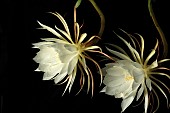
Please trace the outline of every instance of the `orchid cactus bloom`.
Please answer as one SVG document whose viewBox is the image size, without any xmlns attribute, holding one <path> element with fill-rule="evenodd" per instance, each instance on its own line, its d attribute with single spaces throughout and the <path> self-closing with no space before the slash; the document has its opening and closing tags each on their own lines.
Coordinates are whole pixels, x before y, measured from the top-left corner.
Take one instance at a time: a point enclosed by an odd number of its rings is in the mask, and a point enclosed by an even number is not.
<svg viewBox="0 0 170 113">
<path fill-rule="evenodd" d="M 39 67 L 35 70 L 44 72 L 43 80 L 54 80 L 55 84 L 61 84 L 67 82 L 67 84 L 63 94 L 64 94 L 68 87 L 70 92 L 75 79 L 77 74 L 77 68 L 79 68 L 81 73 L 80 76 L 80 92 L 85 82 L 85 78 L 87 78 L 88 82 L 87 92 L 90 88 L 91 87 L 93 93 L 94 86 L 92 73 L 90 69 L 87 65 L 86 63 L 86 59 L 90 60 L 91 61 L 96 65 L 100 72 L 101 72 L 100 66 L 99 66 L 97 62 L 90 57 L 86 52 L 95 52 L 102 53 L 101 48 L 97 46 L 88 44 L 91 40 L 95 38 L 100 38 L 97 36 L 93 36 L 85 41 L 84 41 L 88 34 L 84 33 L 80 34 L 80 29 L 79 25 L 76 21 L 74 25 L 74 30 L 75 40 L 73 41 L 72 37 L 71 37 L 69 29 L 67 24 L 63 17 L 60 14 L 56 13 L 51 13 L 54 15 L 61 21 L 65 29 L 65 31 L 60 29 L 56 26 L 55 25 L 55 29 L 52 28 L 43 24 L 38 21 L 39 24 L 42 28 L 47 30 L 56 36 L 56 38 L 45 38 L 41 39 L 44 41 L 36 43 L 33 44 L 33 48 L 37 48 L 40 49 L 40 50 L 34 58 L 33 58 L 35 62 L 39 63 Z"/>
<path fill-rule="evenodd" d="M 144 73 L 142 68 L 141 65 L 136 62 L 134 62 L 126 60 L 119 60 L 114 63 L 112 63 L 106 64 L 106 66 L 103 70 L 106 74 L 103 82 L 106 86 L 103 88 L 102 92 L 104 92 L 109 95 L 114 95 L 116 99 L 117 98 L 123 98 L 122 105 L 122 111 L 124 111 L 129 105 L 133 100 L 135 97 L 137 90 L 144 80 Z"/>
<path fill-rule="evenodd" d="M 164 86 L 167 91 L 170 91 L 168 87 L 164 82 L 157 78 L 157 77 L 161 77 L 166 76 L 169 81 L 170 76 L 167 74 L 160 71 L 166 70 L 168 71 L 169 69 L 164 67 L 160 67 L 160 65 L 164 62 L 169 61 L 170 59 L 166 59 L 160 60 L 157 59 L 156 51 L 158 47 L 158 41 L 157 41 L 155 46 L 145 60 L 144 57 L 144 40 L 142 36 L 138 34 L 136 35 L 140 38 L 141 42 L 142 43 L 138 42 L 137 38 L 126 32 L 122 30 L 129 37 L 132 42 L 132 45 L 129 43 L 123 38 L 117 34 L 116 34 L 129 50 L 130 54 L 129 54 L 124 50 L 120 46 L 112 44 L 111 47 L 113 47 L 119 51 L 116 51 L 112 49 L 107 48 L 109 52 L 113 53 L 113 59 L 115 59 L 115 62 L 106 64 L 104 68 L 102 70 L 104 77 L 105 75 L 103 82 L 105 86 L 101 91 L 101 92 L 105 92 L 106 94 L 115 96 L 115 98 L 121 98 L 123 99 L 121 104 L 122 110 L 123 113 L 127 107 L 132 103 L 134 99 L 139 100 L 143 94 L 144 98 L 144 105 L 145 113 L 147 113 L 148 106 L 151 101 L 155 96 L 157 100 L 157 107 L 155 111 L 158 109 L 159 105 L 159 98 L 157 94 L 157 93 L 152 86 L 153 85 L 163 94 L 167 101 L 167 106 L 168 104 L 168 98 L 165 92 L 160 86 Z M 156 59 L 154 59 L 155 57 L 156 56 Z M 139 48 L 139 53 L 138 51 Z"/>
</svg>

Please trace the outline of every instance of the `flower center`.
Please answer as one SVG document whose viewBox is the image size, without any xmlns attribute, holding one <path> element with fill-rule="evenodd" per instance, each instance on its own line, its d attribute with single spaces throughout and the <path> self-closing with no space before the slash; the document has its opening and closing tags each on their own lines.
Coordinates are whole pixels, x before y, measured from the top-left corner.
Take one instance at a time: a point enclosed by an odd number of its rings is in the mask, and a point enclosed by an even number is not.
<svg viewBox="0 0 170 113">
<path fill-rule="evenodd" d="M 134 80 L 134 77 L 128 74 L 128 75 L 125 76 L 125 80 L 127 81 Z"/>
<path fill-rule="evenodd" d="M 76 45 L 77 49 L 77 50 L 79 53 L 80 54 L 84 51 L 85 45 L 83 44 L 78 44 Z"/>
</svg>

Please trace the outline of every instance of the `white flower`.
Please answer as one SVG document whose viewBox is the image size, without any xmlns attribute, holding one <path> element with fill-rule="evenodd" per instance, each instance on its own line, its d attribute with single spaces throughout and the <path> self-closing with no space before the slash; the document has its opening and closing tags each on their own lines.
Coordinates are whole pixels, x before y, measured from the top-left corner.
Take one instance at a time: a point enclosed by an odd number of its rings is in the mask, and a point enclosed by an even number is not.
<svg viewBox="0 0 170 113">
<path fill-rule="evenodd" d="M 40 50 L 34 58 L 33 58 L 35 62 L 39 63 L 39 67 L 35 70 L 44 72 L 43 80 L 50 80 L 54 79 L 55 84 L 61 84 L 67 82 L 67 84 L 63 94 L 64 94 L 68 87 L 70 92 L 76 76 L 77 70 L 77 68 L 79 68 L 81 73 L 79 76 L 80 76 L 80 90 L 77 92 L 79 93 L 83 87 L 85 83 L 85 78 L 89 79 L 88 80 L 88 85 L 87 90 L 88 92 L 91 86 L 92 92 L 92 96 L 94 87 L 93 77 L 92 73 L 90 69 L 86 64 L 86 59 L 90 60 L 91 61 L 96 65 L 99 70 L 101 75 L 101 71 L 100 67 L 97 62 L 87 55 L 86 51 L 88 52 L 92 52 L 99 53 L 103 54 L 100 47 L 92 45 L 91 41 L 95 38 L 100 38 L 97 36 L 93 36 L 88 39 L 84 41 L 88 34 L 84 33 L 80 34 L 80 29 L 79 24 L 75 22 L 74 25 L 74 30 L 75 40 L 72 39 L 68 26 L 64 19 L 60 14 L 56 13 L 51 13 L 54 15 L 61 21 L 65 29 L 65 31 L 60 29 L 59 28 L 55 26 L 55 29 L 52 28 L 43 24 L 38 21 L 39 24 L 42 28 L 47 30 L 52 33 L 57 37 L 55 38 L 45 38 L 41 39 L 43 40 L 42 42 L 34 43 L 34 47 L 32 48 L 36 48 L 40 49 Z M 102 79 L 102 74 L 101 76 L 101 81 Z"/>
<path fill-rule="evenodd" d="M 39 62 L 39 66 L 36 71 L 41 71 L 45 72 L 43 78 L 43 80 L 49 80 L 55 78 L 55 82 L 56 84 L 62 80 L 62 79 L 66 77 L 66 75 L 70 75 L 73 71 L 75 67 L 77 64 L 78 60 L 78 56 L 79 54 L 76 48 L 72 45 L 71 45 L 55 42 L 48 43 L 44 42 L 39 42 L 41 43 L 36 43 L 35 42 L 34 47 L 41 49 L 40 50 L 34 58 L 34 62 L 35 60 L 38 64 Z"/>
<path fill-rule="evenodd" d="M 144 103 L 145 113 L 147 113 L 147 111 L 150 100 L 149 98 L 153 99 L 153 95 L 149 97 L 149 93 L 148 90 L 154 93 L 158 102 L 158 107 L 154 110 L 156 111 L 159 106 L 159 100 L 158 96 L 156 92 L 152 87 L 152 85 L 153 85 L 158 88 L 165 97 L 167 100 L 167 106 L 168 104 L 168 97 L 158 84 L 160 84 L 166 88 L 169 92 L 169 89 L 167 85 L 160 80 L 155 77 L 159 75 L 167 77 L 169 81 L 170 76 L 165 73 L 157 71 L 160 70 L 170 70 L 164 67 L 159 67 L 160 64 L 166 61 L 169 61 L 169 59 L 165 59 L 157 61 L 157 59 L 151 60 L 152 57 L 153 59 L 156 55 L 156 50 L 158 46 L 158 40 L 154 48 L 151 52 L 146 58 L 144 61 L 144 40 L 142 36 L 138 34 L 137 34 L 142 42 L 140 44 L 135 37 L 122 30 L 129 37 L 132 42 L 133 46 L 120 36 L 116 34 L 127 47 L 129 50 L 130 54 L 122 48 L 120 46 L 112 44 L 112 48 L 113 47 L 119 51 L 116 51 L 112 49 L 107 48 L 109 52 L 110 52 L 114 55 L 113 58 L 117 62 L 106 64 L 106 65 L 102 70 L 104 77 L 103 83 L 106 85 L 101 92 L 104 92 L 109 95 L 114 95 L 116 99 L 117 98 L 122 98 L 123 100 L 121 104 L 122 109 L 122 113 L 132 102 L 136 96 L 136 100 L 140 100 L 139 99 L 143 94 L 145 102 Z M 137 51 L 137 47 L 139 47 L 140 54 L 138 51 Z M 136 44 L 137 42 L 138 46 Z"/>
<path fill-rule="evenodd" d="M 113 95 L 117 98 L 124 98 L 128 97 L 131 92 L 137 89 L 142 82 L 144 78 L 144 73 L 140 64 L 133 62 L 131 62 L 127 60 L 120 60 L 115 63 L 110 63 L 108 67 L 108 63 L 105 68 L 106 74 L 106 76 L 103 82 L 106 86 L 105 87 L 105 93 L 109 95 Z"/>
<path fill-rule="evenodd" d="M 114 95 L 116 99 L 117 98 L 123 98 L 122 107 L 122 111 L 124 111 L 129 105 L 133 100 L 135 98 L 135 94 L 138 88 L 144 79 L 144 72 L 142 69 L 141 65 L 136 62 L 132 62 L 127 60 L 119 60 L 114 63 L 112 63 L 106 64 L 106 66 L 103 70 L 106 74 L 103 82 L 106 86 L 103 88 L 102 92 L 104 92 L 109 95 Z"/>
</svg>

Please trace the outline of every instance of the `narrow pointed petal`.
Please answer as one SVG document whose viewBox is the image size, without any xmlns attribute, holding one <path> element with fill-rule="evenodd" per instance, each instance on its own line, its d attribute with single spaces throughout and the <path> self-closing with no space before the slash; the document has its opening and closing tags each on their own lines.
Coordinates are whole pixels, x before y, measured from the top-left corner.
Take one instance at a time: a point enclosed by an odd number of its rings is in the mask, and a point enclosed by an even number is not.
<svg viewBox="0 0 170 113">
<path fill-rule="evenodd" d="M 147 113 L 148 105 L 149 101 L 148 103 L 148 92 L 146 88 L 146 85 L 145 87 L 144 91 L 145 89 L 144 95 L 145 101 L 144 105 L 145 113 Z"/>
<path fill-rule="evenodd" d="M 128 108 L 127 107 L 131 104 L 134 99 L 134 98 L 135 97 L 131 96 L 129 97 L 125 99 L 124 98 L 121 104 L 122 109 L 121 113 L 122 112 L 126 111 L 124 110 Z"/>
<path fill-rule="evenodd" d="M 38 21 L 39 25 L 43 27 L 41 28 L 43 28 L 49 31 L 53 34 L 59 38 L 63 40 L 65 40 L 60 34 L 50 27 L 47 26 L 43 24 Z"/>
</svg>

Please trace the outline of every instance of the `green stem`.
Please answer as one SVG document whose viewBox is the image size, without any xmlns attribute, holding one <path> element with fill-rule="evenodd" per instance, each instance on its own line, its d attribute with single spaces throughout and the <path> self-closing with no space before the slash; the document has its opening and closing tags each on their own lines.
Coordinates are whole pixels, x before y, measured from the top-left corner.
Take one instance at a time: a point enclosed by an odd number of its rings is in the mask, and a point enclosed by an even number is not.
<svg viewBox="0 0 170 113">
<path fill-rule="evenodd" d="M 94 0 L 89 0 L 95 9 L 98 13 L 99 15 L 101 20 L 101 24 L 100 29 L 98 35 L 100 37 L 101 37 L 104 31 L 105 25 L 105 18 L 102 12 L 98 6 L 95 2 Z M 87 45 L 91 45 L 95 44 L 100 40 L 98 38 L 94 38 L 94 39 L 87 44 Z"/>
<path fill-rule="evenodd" d="M 105 18 L 102 12 L 95 2 L 93 1 L 95 0 L 89 0 L 98 13 L 101 19 L 101 25 L 98 35 L 100 38 L 102 36 L 105 26 Z"/>
<path fill-rule="evenodd" d="M 104 31 L 105 25 L 105 18 L 102 12 L 95 2 L 94 0 L 89 0 L 95 9 L 98 13 L 100 17 L 101 21 L 101 24 L 100 29 L 98 35 L 100 37 L 101 37 Z M 76 10 L 79 6 L 81 4 L 82 0 L 77 0 L 77 1 L 74 7 L 74 22 L 76 22 Z M 95 44 L 99 41 L 99 38 L 95 38 L 89 42 L 86 46 L 89 46 Z"/>
<path fill-rule="evenodd" d="M 151 0 L 148 0 L 148 7 L 150 15 L 157 30 L 158 31 L 162 41 L 163 47 L 163 57 L 165 58 L 167 56 L 168 52 L 168 44 L 164 35 L 164 34 L 157 21 L 153 11 L 152 6 Z"/>
</svg>

